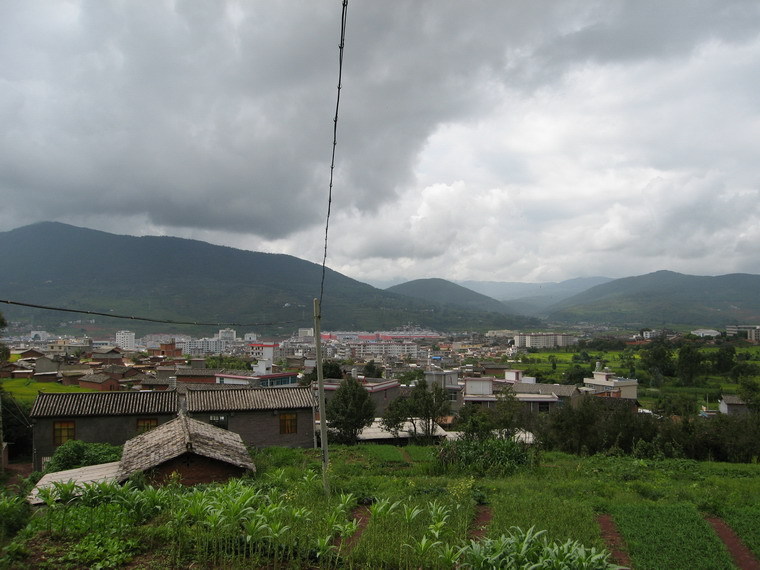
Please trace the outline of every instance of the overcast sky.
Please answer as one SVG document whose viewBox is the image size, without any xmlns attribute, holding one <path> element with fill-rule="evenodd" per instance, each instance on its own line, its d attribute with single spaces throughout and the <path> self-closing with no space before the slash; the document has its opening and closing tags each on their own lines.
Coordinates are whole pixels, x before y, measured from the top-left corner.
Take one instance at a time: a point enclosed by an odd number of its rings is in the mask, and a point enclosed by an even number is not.
<svg viewBox="0 0 760 570">
<path fill-rule="evenodd" d="M 452 280 L 555 281 L 582 276 L 622 277 L 666 269 L 693 274 L 760 273 L 760 2 L 724 0 L 539 1 L 352 0 L 349 5 L 328 258 L 329 267 L 373 285 L 434 276 Z M 250 250 L 286 253 L 321 263 L 337 80 L 341 0 L 262 1 L 9 0 L 0 2 L 0 231 L 48 219 L 122 234 L 188 237 Z"/>
</svg>

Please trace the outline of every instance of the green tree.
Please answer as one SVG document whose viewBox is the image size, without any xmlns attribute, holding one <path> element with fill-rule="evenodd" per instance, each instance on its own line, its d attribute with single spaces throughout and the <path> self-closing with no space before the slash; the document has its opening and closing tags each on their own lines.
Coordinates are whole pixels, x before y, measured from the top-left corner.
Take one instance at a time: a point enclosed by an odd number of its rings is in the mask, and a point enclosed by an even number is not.
<svg viewBox="0 0 760 570">
<path fill-rule="evenodd" d="M 664 376 L 673 376 L 674 372 L 673 359 L 671 346 L 667 340 L 663 338 L 656 338 L 647 348 L 640 351 L 640 358 L 642 367 L 653 375 L 658 373 Z"/>
<path fill-rule="evenodd" d="M 205 358 L 206 367 L 212 369 L 243 370 L 250 370 L 251 368 L 250 363 L 242 358 L 222 355 L 210 356 Z"/>
<path fill-rule="evenodd" d="M 656 405 L 659 412 L 666 416 L 675 416 L 684 417 L 693 416 L 696 414 L 698 407 L 696 398 L 687 394 L 666 394 L 658 398 Z"/>
<path fill-rule="evenodd" d="M 739 388 L 738 392 L 740 397 L 747 405 L 750 410 L 756 413 L 760 413 L 760 382 L 756 379 L 742 378 L 739 383 Z"/>
<path fill-rule="evenodd" d="M 589 368 L 584 368 L 576 364 L 571 367 L 565 370 L 564 375 L 565 383 L 570 384 L 579 384 L 583 383 L 584 378 L 590 378 L 592 375 L 592 370 Z"/>
<path fill-rule="evenodd" d="M 387 407 L 381 422 L 384 429 L 391 433 L 394 438 L 398 438 L 407 421 L 409 421 L 411 415 L 409 409 L 408 399 L 399 397 L 391 401 Z"/>
<path fill-rule="evenodd" d="M 326 409 L 327 422 L 332 436 L 337 443 L 355 444 L 362 429 L 370 425 L 375 417 L 375 405 L 369 394 L 359 382 L 354 377 L 348 377 L 341 382 L 333 397 L 328 403 Z"/>
<path fill-rule="evenodd" d="M 494 429 L 493 416 L 488 413 L 488 409 L 481 406 L 470 403 L 466 403 L 459 411 L 457 417 L 456 426 L 462 433 L 462 439 L 469 440 L 483 440 L 491 437 Z"/>
<path fill-rule="evenodd" d="M 692 386 L 697 376 L 702 368 L 702 355 L 697 347 L 692 344 L 685 344 L 679 348 L 676 364 L 676 371 L 683 384 L 687 386 Z"/>
<path fill-rule="evenodd" d="M 504 434 L 511 434 L 519 425 L 522 412 L 523 406 L 517 399 L 514 393 L 510 390 L 503 390 L 498 393 L 496 402 L 494 407 L 489 409 L 494 429 L 501 431 Z"/>
<path fill-rule="evenodd" d="M 736 348 L 731 344 L 723 344 L 714 355 L 713 360 L 713 368 L 714 372 L 722 374 L 730 372 L 736 363 Z"/>
<path fill-rule="evenodd" d="M 322 362 L 323 378 L 326 379 L 342 379 L 344 376 L 339 363 L 333 360 L 326 360 Z M 317 382 L 317 370 L 315 366 L 312 371 L 302 377 L 300 383 L 303 385 L 310 385 Z"/>
<path fill-rule="evenodd" d="M 447 391 L 436 382 L 429 386 L 426 380 L 422 379 L 418 381 L 410 393 L 408 405 L 410 416 L 417 419 L 421 436 L 431 441 L 435 432 L 436 424 L 450 413 L 450 402 Z"/>
<path fill-rule="evenodd" d="M 403 373 L 399 376 L 398 381 L 402 384 L 408 385 L 418 381 L 425 378 L 425 374 L 423 368 L 414 368 Z"/>
<path fill-rule="evenodd" d="M 363 373 L 366 378 L 382 378 L 383 371 L 384 371 L 383 367 L 377 365 L 374 360 L 368 361 L 363 368 Z"/>
</svg>

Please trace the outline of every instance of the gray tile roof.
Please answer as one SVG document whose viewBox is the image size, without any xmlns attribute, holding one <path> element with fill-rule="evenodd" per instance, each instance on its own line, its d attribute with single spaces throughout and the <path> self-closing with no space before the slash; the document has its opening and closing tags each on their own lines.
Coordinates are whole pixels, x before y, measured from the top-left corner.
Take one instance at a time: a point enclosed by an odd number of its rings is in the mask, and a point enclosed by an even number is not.
<svg viewBox="0 0 760 570">
<path fill-rule="evenodd" d="M 201 369 L 185 368 L 180 368 L 175 370 L 175 375 L 179 377 L 182 376 L 182 377 L 203 376 L 201 377 L 213 376 L 218 373 L 223 371 L 220 369 L 213 369 L 205 368 Z"/>
<path fill-rule="evenodd" d="M 153 376 L 148 374 L 140 373 L 135 375 L 119 379 L 118 381 L 121 383 L 142 383 L 151 382 L 157 379 Z M 166 382 L 168 385 L 168 379 Z"/>
<path fill-rule="evenodd" d="M 125 392 L 65 393 L 40 393 L 35 401 L 30 414 L 32 418 L 72 416 L 127 415 L 148 414 L 169 414 L 178 412 L 178 398 L 175 391 L 139 392 L 123 391 Z"/>
<path fill-rule="evenodd" d="M 733 394 L 723 394 L 722 397 L 723 402 L 727 405 L 745 405 L 745 403 L 740 396 Z"/>
<path fill-rule="evenodd" d="M 310 387 L 283 387 L 281 388 L 259 388 L 244 390 L 192 390 L 187 392 L 187 406 L 188 412 L 218 411 L 223 410 L 231 411 L 260 410 L 275 410 L 305 408 L 313 408 L 316 404 L 314 395 Z"/>
<path fill-rule="evenodd" d="M 189 418 L 182 414 L 177 418 L 127 441 L 124 446 L 117 479 L 124 480 L 134 473 L 145 471 L 189 452 L 251 470 L 256 470 L 239 434 Z"/>
<path fill-rule="evenodd" d="M 566 385 L 539 383 L 515 383 L 511 386 L 515 393 L 530 394 L 542 394 L 546 395 L 555 394 L 559 397 L 572 397 L 578 390 L 575 385 Z"/>
<path fill-rule="evenodd" d="M 106 374 L 94 373 L 96 374 L 87 374 L 81 377 L 79 381 L 83 381 L 92 383 L 101 384 L 107 381 L 112 380 L 112 378 Z"/>
</svg>

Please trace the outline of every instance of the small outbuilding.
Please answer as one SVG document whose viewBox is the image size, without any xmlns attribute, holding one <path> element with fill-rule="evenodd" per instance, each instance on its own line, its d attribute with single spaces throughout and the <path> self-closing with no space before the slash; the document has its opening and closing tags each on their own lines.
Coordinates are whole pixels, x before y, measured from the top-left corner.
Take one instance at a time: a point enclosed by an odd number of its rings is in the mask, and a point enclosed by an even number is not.
<svg viewBox="0 0 760 570">
<path fill-rule="evenodd" d="M 158 427 L 129 440 L 125 443 L 117 479 L 121 481 L 138 472 L 143 472 L 151 483 L 162 483 L 175 473 L 179 474 L 180 482 L 186 485 L 224 481 L 256 470 L 251 458 L 239 434 L 188 417 L 182 412 L 177 418 Z"/>
</svg>

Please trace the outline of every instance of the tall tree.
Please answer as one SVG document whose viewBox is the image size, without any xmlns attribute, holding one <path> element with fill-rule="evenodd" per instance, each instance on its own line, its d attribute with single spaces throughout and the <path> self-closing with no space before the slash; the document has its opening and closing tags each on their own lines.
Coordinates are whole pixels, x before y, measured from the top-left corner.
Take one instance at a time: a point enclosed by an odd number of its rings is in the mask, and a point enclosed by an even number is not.
<svg viewBox="0 0 760 570">
<path fill-rule="evenodd" d="M 409 413 L 418 420 L 414 425 L 419 427 L 420 435 L 428 440 L 432 440 L 437 423 L 450 413 L 450 402 L 447 391 L 439 383 L 435 382 L 428 386 L 427 380 L 423 379 L 418 381 L 411 391 L 409 399 Z"/>
<path fill-rule="evenodd" d="M 365 364 L 363 368 L 363 373 L 366 378 L 382 378 L 383 371 L 384 371 L 383 367 L 377 365 L 374 360 L 371 360 Z"/>
<path fill-rule="evenodd" d="M 739 382 L 739 387 L 738 394 L 746 404 L 751 411 L 756 413 L 760 413 L 760 381 L 756 379 L 742 378 Z"/>
<path fill-rule="evenodd" d="M 337 443 L 355 444 L 362 429 L 370 425 L 375 417 L 375 405 L 367 391 L 354 377 L 348 377 L 341 382 L 333 397 L 328 403 L 326 409 L 327 423 L 332 436 Z"/>
<path fill-rule="evenodd" d="M 702 355 L 697 347 L 692 344 L 684 344 L 679 349 L 676 364 L 676 371 L 683 384 L 687 386 L 692 386 L 697 376 L 702 368 Z"/>
<path fill-rule="evenodd" d="M 339 363 L 333 360 L 326 360 L 322 362 L 323 378 L 326 379 L 341 379 L 344 377 Z M 310 385 L 313 383 L 317 382 L 317 370 L 315 366 L 312 371 L 302 377 L 300 381 L 301 385 Z"/>
</svg>

